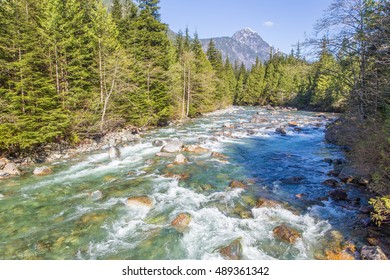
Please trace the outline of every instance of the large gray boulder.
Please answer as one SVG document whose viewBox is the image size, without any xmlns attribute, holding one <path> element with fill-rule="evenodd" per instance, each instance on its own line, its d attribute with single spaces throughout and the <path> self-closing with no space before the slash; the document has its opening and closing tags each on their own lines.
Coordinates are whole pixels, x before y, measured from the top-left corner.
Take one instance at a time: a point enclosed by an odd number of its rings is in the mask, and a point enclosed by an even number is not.
<svg viewBox="0 0 390 280">
<path fill-rule="evenodd" d="M 11 175 L 21 175 L 21 173 L 13 162 L 8 162 L 8 164 L 7 162 L 3 168 L 3 172 L 8 174 Z"/>
<path fill-rule="evenodd" d="M 183 146 L 183 144 L 180 140 L 176 139 L 174 139 L 166 144 L 166 145 L 162 147 L 161 152 L 171 153 L 175 153 L 180 152 Z"/>
</svg>

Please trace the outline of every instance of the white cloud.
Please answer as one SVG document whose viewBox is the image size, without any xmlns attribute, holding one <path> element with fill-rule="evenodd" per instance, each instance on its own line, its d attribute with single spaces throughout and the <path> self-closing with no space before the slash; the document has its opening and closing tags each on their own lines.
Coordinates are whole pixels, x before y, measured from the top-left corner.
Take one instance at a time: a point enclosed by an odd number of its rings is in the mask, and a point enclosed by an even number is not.
<svg viewBox="0 0 390 280">
<path fill-rule="evenodd" d="M 263 25 L 270 28 L 274 26 L 275 24 L 275 23 L 271 21 L 267 21 L 263 23 Z"/>
</svg>

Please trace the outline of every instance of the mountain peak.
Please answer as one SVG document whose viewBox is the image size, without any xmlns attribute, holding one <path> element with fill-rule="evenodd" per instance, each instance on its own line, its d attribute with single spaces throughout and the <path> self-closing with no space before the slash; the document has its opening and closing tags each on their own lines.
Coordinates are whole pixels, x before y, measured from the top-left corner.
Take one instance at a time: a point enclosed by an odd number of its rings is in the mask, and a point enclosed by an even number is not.
<svg viewBox="0 0 390 280">
<path fill-rule="evenodd" d="M 227 57 L 233 62 L 243 62 L 248 69 L 254 64 L 257 58 L 264 62 L 269 59 L 269 54 L 272 47 L 266 42 L 265 42 L 259 34 L 248 27 L 236 32 L 232 37 L 228 37 L 212 38 L 216 46 L 216 48 L 220 50 L 224 59 Z M 206 51 L 207 49 L 207 45 L 211 39 L 205 39 L 201 41 L 203 46 Z"/>
</svg>

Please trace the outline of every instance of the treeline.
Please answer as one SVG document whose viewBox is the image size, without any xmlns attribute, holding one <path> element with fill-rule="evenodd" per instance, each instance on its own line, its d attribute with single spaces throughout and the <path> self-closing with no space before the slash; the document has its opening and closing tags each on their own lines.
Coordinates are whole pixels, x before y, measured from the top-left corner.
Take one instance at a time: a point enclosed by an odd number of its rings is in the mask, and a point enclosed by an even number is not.
<svg viewBox="0 0 390 280">
<path fill-rule="evenodd" d="M 140 127 L 163 125 L 172 119 L 191 117 L 232 104 L 234 85 L 226 82 L 225 77 L 234 76 L 229 63 L 223 64 L 217 51 L 212 48 L 206 57 L 197 38 L 190 39 L 187 32 L 186 36 L 179 36 L 176 42 L 171 42 L 167 35 L 167 26 L 160 21 L 159 0 L 140 0 L 135 3 L 130 0 L 113 0 L 109 8 L 100 0 L 5 0 L 0 3 L 0 151 L 10 153 L 32 150 L 41 145 L 52 142 L 76 143 L 86 137 L 97 137 L 111 130 L 130 125 Z"/>
<path fill-rule="evenodd" d="M 256 62 L 250 70 L 224 59 L 211 40 L 205 53 L 196 33 L 191 37 L 188 30 L 179 33 L 173 41 L 168 38 L 166 25 L 160 21 L 159 0 L 111 0 L 108 7 L 100 0 L 5 0 L 0 2 L 0 152 L 13 154 L 34 149 L 47 143 L 56 142 L 76 143 L 84 138 L 101 136 L 109 131 L 128 126 L 145 127 L 164 125 L 170 121 L 195 117 L 204 113 L 231 105 L 270 105 L 294 106 L 305 109 L 339 111 L 352 107 L 352 103 L 360 104 L 362 114 L 377 110 L 367 108 L 375 101 L 378 109 L 383 112 L 383 102 L 378 87 L 384 83 L 382 74 L 386 72 L 386 65 L 373 62 L 374 58 L 383 59 L 383 44 L 374 51 L 367 41 L 368 36 L 379 37 L 384 23 L 379 21 L 387 17 L 388 1 L 352 1 L 336 0 L 334 4 L 360 2 L 370 5 L 370 13 L 366 13 L 364 19 L 364 34 L 357 28 L 351 36 L 337 35 L 337 40 L 328 36 L 309 42 L 314 48 L 317 60 L 309 63 L 303 56 L 300 43 L 290 54 L 272 53 L 266 63 Z M 373 89 L 373 83 L 376 89 L 366 93 L 359 92 L 361 87 Z M 332 21 L 324 19 L 322 27 L 331 27 Z M 363 47 L 366 53 L 359 53 Z M 361 59 L 366 67 L 361 67 Z"/>
</svg>

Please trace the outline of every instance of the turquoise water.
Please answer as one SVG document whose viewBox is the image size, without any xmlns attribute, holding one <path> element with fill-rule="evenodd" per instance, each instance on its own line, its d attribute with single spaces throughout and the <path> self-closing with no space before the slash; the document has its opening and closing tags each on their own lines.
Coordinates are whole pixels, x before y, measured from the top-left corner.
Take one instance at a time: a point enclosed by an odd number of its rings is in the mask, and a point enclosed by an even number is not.
<svg viewBox="0 0 390 280">
<path fill-rule="evenodd" d="M 326 232 L 338 229 L 346 238 L 358 235 L 349 224 L 356 218 L 357 212 L 329 201 L 319 201 L 332 189 L 320 183 L 329 178 L 326 174 L 331 168 L 324 158 L 342 158 L 340 148 L 324 143 L 324 130 L 325 120 L 307 112 L 272 112 L 261 109 L 235 107 L 227 110 L 217 112 L 178 127 L 169 127 L 152 131 L 145 135 L 139 143 L 132 143 L 120 148 L 121 156 L 118 160 L 110 160 L 106 150 L 55 163 L 51 166 L 55 173 L 45 177 L 37 177 L 28 173 L 22 177 L 0 182 L 0 192 L 4 197 L 0 201 L 0 259 L 223 259 L 218 250 L 239 237 L 243 247 L 242 259 L 313 259 L 316 252 L 324 248 Z M 175 158 L 160 158 L 155 155 L 162 148 L 151 145 L 154 139 L 169 140 L 177 137 L 186 144 L 198 144 L 211 151 L 203 154 L 183 153 L 188 159 L 188 164 L 169 166 Z M 273 234 L 273 228 L 283 223 L 299 231 L 303 235 L 294 245 L 278 240 Z M 170 223 L 180 213 L 189 213 L 192 218 L 188 228 L 182 233 L 175 230 Z M 154 202 L 152 207 L 130 207 L 126 205 L 127 197 L 147 196 Z M 274 208 L 255 208 L 257 198 L 266 198 L 281 201 L 286 206 Z M 290 121 L 296 121 L 302 130 L 298 131 L 288 126 L 286 136 L 275 134 L 275 127 L 286 124 Z M 263 124 L 250 124 L 250 119 L 255 112 L 262 115 L 270 120 Z M 233 180 L 241 180 L 247 184 L 247 189 L 231 189 L 228 184 Z M 287 184 L 282 180 L 294 176 L 302 177 L 300 184 Z M 221 153 L 229 157 L 225 160 L 210 156 L 212 150 Z M 99 189 L 104 196 L 100 199 L 94 200 L 89 194 Z M 169 177 L 174 174 L 186 174 L 184 181 Z M 232 132 L 231 136 L 222 136 L 222 131 L 228 132 Z M 302 193 L 305 198 L 299 199 L 294 195 Z M 356 191 L 351 196 L 362 196 Z M 223 128 L 225 124 L 236 128 Z"/>
</svg>

